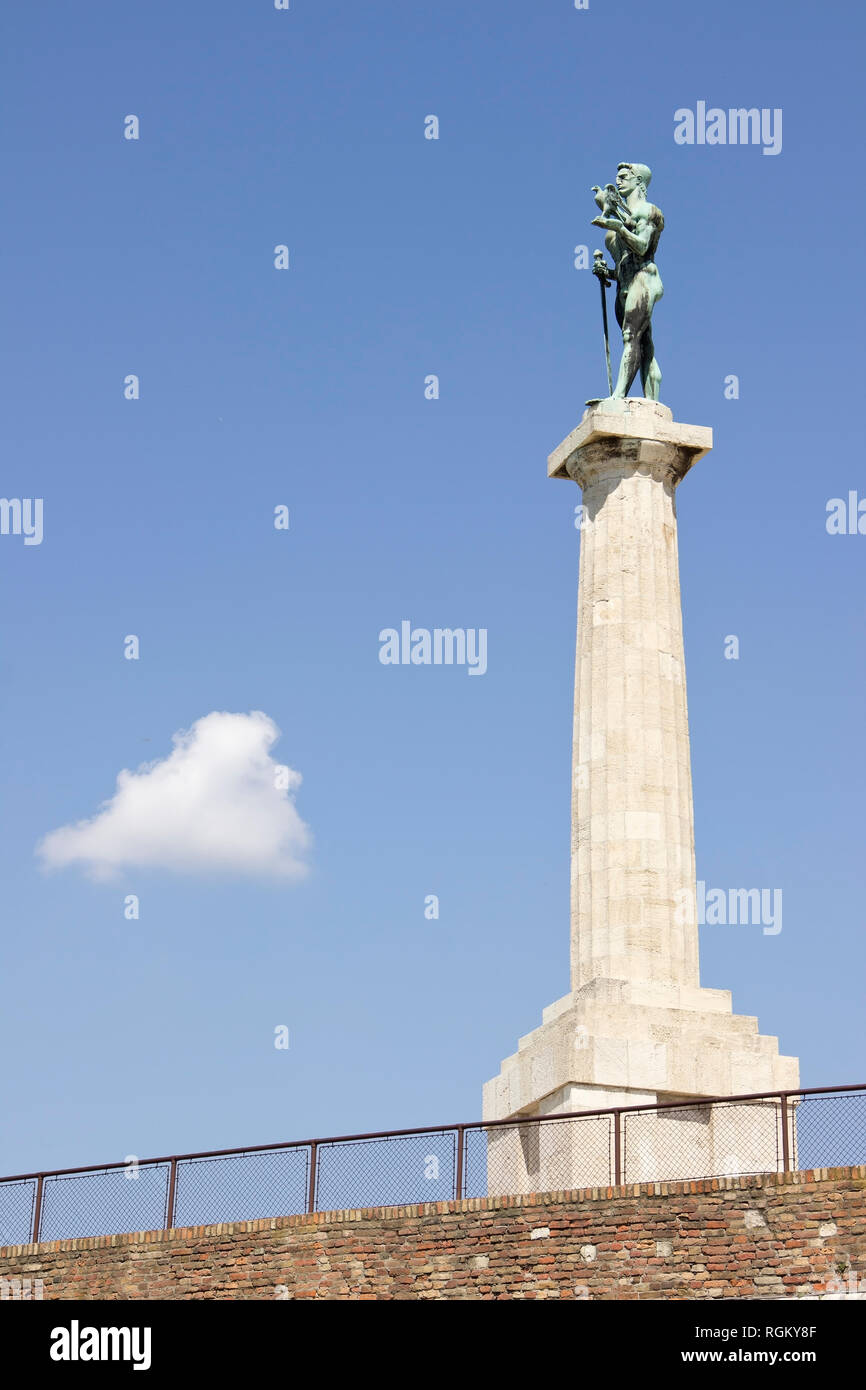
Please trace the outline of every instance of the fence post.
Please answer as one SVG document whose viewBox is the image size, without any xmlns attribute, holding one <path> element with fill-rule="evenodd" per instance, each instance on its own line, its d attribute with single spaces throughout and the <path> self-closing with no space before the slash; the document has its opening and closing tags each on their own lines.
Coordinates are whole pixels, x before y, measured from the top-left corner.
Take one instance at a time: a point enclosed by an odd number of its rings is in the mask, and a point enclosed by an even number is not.
<svg viewBox="0 0 866 1390">
<path fill-rule="evenodd" d="M 310 1163 L 307 1212 L 312 1214 L 316 1209 L 317 1167 L 318 1141 L 315 1140 L 310 1143 Z"/>
<path fill-rule="evenodd" d="M 457 1140 L 455 1182 L 455 1199 L 460 1200 L 463 1196 L 464 1166 L 465 1132 L 465 1126 L 460 1124 L 457 1128 Z"/>
<path fill-rule="evenodd" d="M 166 1217 L 165 1230 L 173 1229 L 176 1203 L 177 1158 L 173 1156 L 170 1161 L 169 1180 L 169 1187 L 166 1208 Z"/>
<path fill-rule="evenodd" d="M 43 1194 L 44 1174 L 38 1174 L 37 1183 L 33 1214 L 32 1237 L 32 1243 L 36 1244 L 39 1240 L 43 1198 Z"/>
<path fill-rule="evenodd" d="M 622 1116 L 620 1108 L 613 1111 L 614 1123 L 614 1186 L 620 1186 L 622 1182 L 621 1129 Z"/>
<path fill-rule="evenodd" d="M 781 1096 L 782 1153 L 783 1172 L 790 1172 L 790 1155 L 789 1132 L 788 1128 L 789 1122 L 788 1100 L 787 1093 L 783 1092 Z"/>
</svg>

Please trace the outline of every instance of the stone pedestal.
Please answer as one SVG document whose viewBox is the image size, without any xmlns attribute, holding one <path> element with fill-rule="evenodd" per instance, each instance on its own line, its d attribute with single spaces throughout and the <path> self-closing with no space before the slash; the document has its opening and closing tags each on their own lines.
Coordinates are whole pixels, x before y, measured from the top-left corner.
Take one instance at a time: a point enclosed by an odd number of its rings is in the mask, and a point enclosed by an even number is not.
<svg viewBox="0 0 866 1390">
<path fill-rule="evenodd" d="M 574 479 L 583 490 L 574 717 L 571 876 L 571 993 L 544 1011 L 541 1027 L 528 1034 L 483 1091 L 485 1120 L 796 1088 L 798 1061 L 778 1055 L 777 1039 L 759 1035 L 757 1019 L 733 1015 L 729 992 L 700 988 L 692 795 L 674 491 L 688 470 L 713 447 L 710 429 L 676 423 L 668 407 L 641 399 L 591 402 L 578 428 L 549 456 L 549 476 Z M 733 1111 L 632 1118 L 632 1181 L 729 1171 L 751 1172 L 778 1167 L 766 1106 L 737 1117 L 738 1143 L 732 1140 Z M 491 1132 L 490 1191 L 596 1185 L 609 1146 L 602 1120 Z M 663 1172 L 674 1139 L 688 1173 Z M 525 1186 L 512 1186 L 522 1171 Z"/>
</svg>

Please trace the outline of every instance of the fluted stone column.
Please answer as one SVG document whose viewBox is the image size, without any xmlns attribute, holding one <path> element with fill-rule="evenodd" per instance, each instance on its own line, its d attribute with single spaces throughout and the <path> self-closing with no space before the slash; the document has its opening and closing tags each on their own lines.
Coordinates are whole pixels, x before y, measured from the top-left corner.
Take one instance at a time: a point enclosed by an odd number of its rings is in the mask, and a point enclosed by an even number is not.
<svg viewBox="0 0 866 1390">
<path fill-rule="evenodd" d="M 711 430 L 673 424 L 670 409 L 648 401 L 601 402 L 551 457 L 551 475 L 571 477 L 583 488 L 573 746 L 571 961 L 572 990 L 603 977 L 697 987 L 699 981 L 693 815 L 677 542 L 675 489 L 694 461 L 711 449 Z"/>
<path fill-rule="evenodd" d="M 571 992 L 543 1010 L 542 1024 L 525 1035 L 484 1090 L 484 1117 L 498 1119 L 791 1089 L 798 1085 L 798 1059 L 779 1055 L 777 1039 L 759 1034 L 757 1018 L 733 1014 L 730 992 L 700 987 L 692 795 L 677 543 L 676 489 L 690 467 L 713 447 L 710 429 L 675 422 L 668 407 L 642 399 L 592 401 L 579 425 L 548 458 L 548 475 L 579 483 L 583 506 L 580 556 L 574 722 L 571 869 Z M 629 1132 L 627 1165 L 631 1178 L 755 1171 L 776 1163 L 776 1115 L 765 1107 L 748 1109 L 745 1121 L 737 1107 L 633 1120 Z M 608 1119 L 555 1126 L 505 1128 L 489 1132 L 488 1190 L 518 1191 L 609 1182 L 610 1132 Z"/>
</svg>

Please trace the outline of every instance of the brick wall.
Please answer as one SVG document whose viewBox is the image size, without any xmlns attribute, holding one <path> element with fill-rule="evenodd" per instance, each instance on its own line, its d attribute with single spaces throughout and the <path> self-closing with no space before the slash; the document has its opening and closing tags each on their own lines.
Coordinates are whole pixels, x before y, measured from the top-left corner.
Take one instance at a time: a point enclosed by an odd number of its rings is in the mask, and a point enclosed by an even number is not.
<svg viewBox="0 0 866 1390">
<path fill-rule="evenodd" d="M 61 1241 L 0 1249 L 0 1278 L 42 1280 L 44 1299 L 406 1299 L 588 1298 L 603 1299 L 736 1297 L 766 1299 L 819 1294 L 844 1266 L 866 1282 L 866 1166 L 762 1177 L 648 1185 L 299 1216 L 162 1232 Z"/>
</svg>

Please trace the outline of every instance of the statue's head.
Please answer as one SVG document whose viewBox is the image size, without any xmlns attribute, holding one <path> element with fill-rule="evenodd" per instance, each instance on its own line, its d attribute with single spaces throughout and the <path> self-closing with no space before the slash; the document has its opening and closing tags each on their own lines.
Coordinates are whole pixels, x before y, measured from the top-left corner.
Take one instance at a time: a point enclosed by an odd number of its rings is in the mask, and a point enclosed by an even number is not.
<svg viewBox="0 0 866 1390">
<path fill-rule="evenodd" d="M 645 193 L 651 180 L 651 171 L 648 166 L 638 163 L 624 163 L 619 163 L 616 183 L 620 194 L 625 195 L 639 188 Z"/>
</svg>

